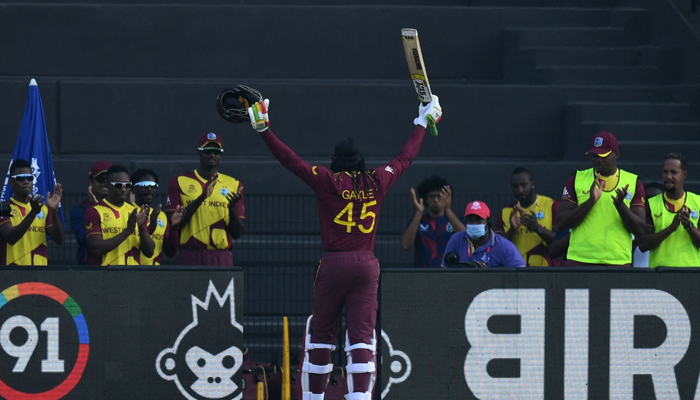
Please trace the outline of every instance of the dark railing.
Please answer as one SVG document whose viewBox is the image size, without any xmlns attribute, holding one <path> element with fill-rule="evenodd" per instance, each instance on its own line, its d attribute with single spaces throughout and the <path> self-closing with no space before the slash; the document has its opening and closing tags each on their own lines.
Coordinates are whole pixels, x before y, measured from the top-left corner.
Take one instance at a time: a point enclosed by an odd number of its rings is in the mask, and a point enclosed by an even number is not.
<svg viewBox="0 0 700 400">
<path fill-rule="evenodd" d="M 263 362 L 276 362 L 281 358 L 282 317 L 287 316 L 289 320 L 292 365 L 297 363 L 300 356 L 301 344 L 306 320 L 311 313 L 313 304 L 313 284 L 315 268 L 323 252 L 320 235 L 315 195 L 246 195 L 245 202 L 246 218 L 244 235 L 233 244 L 234 264 L 244 269 L 244 343 L 250 350 L 252 359 Z M 399 243 L 400 236 L 415 212 L 408 193 L 388 195 L 383 204 L 378 222 L 375 251 L 382 268 L 409 267 L 413 265 L 414 252 L 402 250 Z M 70 265 L 75 263 L 77 245 L 69 223 L 71 209 L 85 199 L 83 194 L 64 194 L 62 203 L 66 222 L 66 242 L 61 246 L 49 242 L 49 256 L 50 264 Z M 459 215 L 470 200 L 479 199 L 487 203 L 494 214 L 502 207 L 513 201 L 510 195 L 463 195 L 453 199 L 453 210 Z M 343 364 L 344 354 L 336 351 L 334 361 L 338 366 Z M 342 320 L 337 345 L 344 340 L 345 325 Z M 155 203 L 165 204 L 165 194 L 157 196 Z M 175 264 L 173 259 L 164 259 L 164 264 Z"/>
</svg>

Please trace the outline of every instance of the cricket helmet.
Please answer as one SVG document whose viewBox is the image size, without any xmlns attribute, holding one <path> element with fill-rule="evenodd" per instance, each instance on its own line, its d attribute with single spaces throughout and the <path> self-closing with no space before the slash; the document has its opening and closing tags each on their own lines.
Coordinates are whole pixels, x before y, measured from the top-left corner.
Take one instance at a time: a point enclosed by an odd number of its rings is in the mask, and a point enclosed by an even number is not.
<svg viewBox="0 0 700 400">
<path fill-rule="evenodd" d="M 240 123 L 250 120 L 247 109 L 255 103 L 263 101 L 261 93 L 257 90 L 244 85 L 239 85 L 234 88 L 227 88 L 222 90 L 218 96 L 216 102 L 217 110 L 220 116 L 226 120 L 233 123 Z"/>
</svg>

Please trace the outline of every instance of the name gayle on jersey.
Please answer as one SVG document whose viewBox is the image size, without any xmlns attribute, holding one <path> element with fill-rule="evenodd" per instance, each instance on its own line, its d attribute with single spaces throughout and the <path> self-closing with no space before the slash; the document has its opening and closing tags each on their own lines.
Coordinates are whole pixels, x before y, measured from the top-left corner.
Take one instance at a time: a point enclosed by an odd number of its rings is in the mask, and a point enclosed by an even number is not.
<svg viewBox="0 0 700 400">
<path fill-rule="evenodd" d="M 374 194 L 372 189 L 368 189 L 366 193 L 365 190 L 360 190 L 359 193 L 359 198 L 358 196 L 354 191 L 350 190 L 344 190 L 341 194 L 343 199 L 348 200 L 357 200 L 357 199 L 361 200 L 374 199 Z"/>
</svg>

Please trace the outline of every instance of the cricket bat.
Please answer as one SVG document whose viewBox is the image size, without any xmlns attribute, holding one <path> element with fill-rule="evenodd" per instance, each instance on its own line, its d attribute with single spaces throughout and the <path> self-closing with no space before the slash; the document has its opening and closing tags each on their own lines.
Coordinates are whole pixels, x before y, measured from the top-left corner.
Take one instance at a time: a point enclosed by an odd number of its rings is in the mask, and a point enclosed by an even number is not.
<svg viewBox="0 0 700 400">
<path fill-rule="evenodd" d="M 401 32 L 403 40 L 403 46 L 410 74 L 419 99 L 424 105 L 428 103 L 433 99 L 423 58 L 417 30 L 410 28 L 404 28 Z M 428 117 L 430 133 L 435 137 L 438 133 L 435 122 L 432 117 Z"/>
</svg>

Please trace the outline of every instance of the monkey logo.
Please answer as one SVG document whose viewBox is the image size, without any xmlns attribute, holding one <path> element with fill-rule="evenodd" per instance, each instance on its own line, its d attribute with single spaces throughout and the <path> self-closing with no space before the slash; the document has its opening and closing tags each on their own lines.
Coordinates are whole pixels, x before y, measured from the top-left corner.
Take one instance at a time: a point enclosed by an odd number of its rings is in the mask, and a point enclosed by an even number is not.
<svg viewBox="0 0 700 400">
<path fill-rule="evenodd" d="M 409 377 L 412 368 L 410 359 L 406 353 L 402 351 L 394 349 L 387 333 L 382 328 L 381 333 L 382 340 L 381 347 L 382 372 L 381 376 L 384 389 L 380 397 L 384 399 L 389 392 L 392 384 L 397 384 L 403 382 Z"/>
<path fill-rule="evenodd" d="M 228 400 L 240 400 L 242 396 L 242 389 L 237 383 L 242 379 L 240 370 L 243 360 L 243 353 L 236 343 L 242 343 L 243 327 L 235 320 L 234 282 L 232 278 L 227 288 L 221 295 L 210 280 L 205 300 L 203 301 L 192 295 L 192 305 L 193 321 L 180 333 L 172 347 L 162 350 L 156 358 L 156 370 L 163 379 L 174 382 L 182 395 L 189 400 L 217 399 Z M 212 294 L 216 301 L 212 304 Z"/>
</svg>

